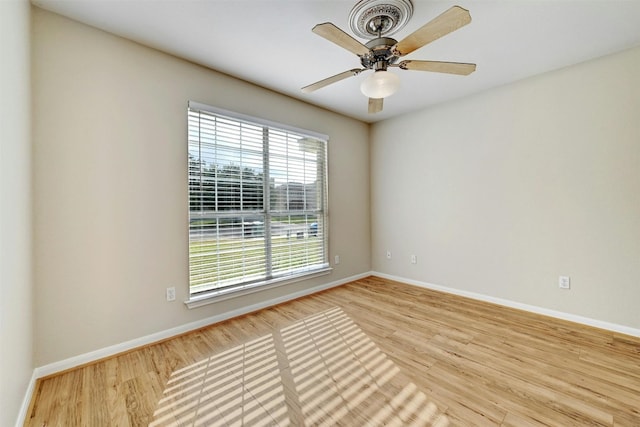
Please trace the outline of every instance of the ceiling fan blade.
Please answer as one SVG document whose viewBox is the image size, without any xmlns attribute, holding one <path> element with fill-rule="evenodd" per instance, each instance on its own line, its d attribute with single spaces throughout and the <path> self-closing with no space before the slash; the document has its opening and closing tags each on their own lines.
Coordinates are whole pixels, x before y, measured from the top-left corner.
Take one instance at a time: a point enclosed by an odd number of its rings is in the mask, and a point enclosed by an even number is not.
<svg viewBox="0 0 640 427">
<path fill-rule="evenodd" d="M 352 69 L 347 71 L 346 71 L 322 80 L 304 87 L 301 89 L 303 93 L 310 93 L 314 91 L 349 77 L 355 76 L 365 69 Z"/>
<path fill-rule="evenodd" d="M 463 75 L 468 75 L 476 70 L 476 64 L 468 63 L 445 62 L 417 60 L 406 60 L 401 62 L 394 66 L 396 66 L 404 70 L 428 71 L 433 72 Z"/>
<path fill-rule="evenodd" d="M 420 28 L 396 44 L 394 49 L 400 57 L 406 55 L 421 47 L 450 33 L 470 23 L 471 17 L 468 11 L 458 6 L 454 6 L 449 9 Z"/>
<path fill-rule="evenodd" d="M 383 107 L 383 98 L 369 98 L 368 105 L 368 113 L 370 114 L 374 114 L 379 112 L 382 111 Z"/>
<path fill-rule="evenodd" d="M 364 45 L 342 30 L 333 24 L 328 22 L 326 23 L 318 24 L 311 30 L 316 34 L 359 56 L 365 55 L 369 53 L 369 49 Z"/>
</svg>

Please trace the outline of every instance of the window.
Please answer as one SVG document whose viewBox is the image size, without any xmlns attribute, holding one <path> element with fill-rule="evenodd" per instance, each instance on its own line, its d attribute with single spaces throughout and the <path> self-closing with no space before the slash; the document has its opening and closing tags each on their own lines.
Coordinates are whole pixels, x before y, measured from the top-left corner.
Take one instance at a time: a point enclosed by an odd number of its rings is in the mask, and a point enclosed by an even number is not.
<svg viewBox="0 0 640 427">
<path fill-rule="evenodd" d="M 327 248 L 327 227 L 326 136 L 292 128 L 190 102 L 188 112 L 189 260 L 190 302 L 255 290 L 259 287 L 279 284 L 286 280 L 329 271 Z"/>
</svg>

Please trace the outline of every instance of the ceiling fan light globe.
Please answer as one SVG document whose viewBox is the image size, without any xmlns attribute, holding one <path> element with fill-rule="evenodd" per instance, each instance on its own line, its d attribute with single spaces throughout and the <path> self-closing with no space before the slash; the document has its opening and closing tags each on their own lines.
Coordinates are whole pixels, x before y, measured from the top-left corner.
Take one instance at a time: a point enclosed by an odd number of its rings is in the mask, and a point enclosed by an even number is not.
<svg viewBox="0 0 640 427">
<path fill-rule="evenodd" d="M 395 93 L 398 89 L 400 85 L 400 78 L 395 74 L 388 71 L 384 71 L 380 70 L 373 73 L 362 82 L 360 88 L 362 93 L 367 97 L 376 99 L 381 98 L 385 98 Z"/>
</svg>

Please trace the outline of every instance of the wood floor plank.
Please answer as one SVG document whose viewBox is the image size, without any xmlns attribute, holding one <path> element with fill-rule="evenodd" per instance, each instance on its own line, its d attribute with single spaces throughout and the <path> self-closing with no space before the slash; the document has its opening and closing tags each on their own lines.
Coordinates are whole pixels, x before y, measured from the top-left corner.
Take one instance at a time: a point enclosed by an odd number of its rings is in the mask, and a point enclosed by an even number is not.
<svg viewBox="0 0 640 427">
<path fill-rule="evenodd" d="M 339 287 L 227 321 L 37 381 L 25 427 L 66 426 L 340 426 L 380 425 L 391 426 L 609 426 L 640 426 L 640 339 L 552 318 L 375 277 L 368 277 Z"/>
</svg>

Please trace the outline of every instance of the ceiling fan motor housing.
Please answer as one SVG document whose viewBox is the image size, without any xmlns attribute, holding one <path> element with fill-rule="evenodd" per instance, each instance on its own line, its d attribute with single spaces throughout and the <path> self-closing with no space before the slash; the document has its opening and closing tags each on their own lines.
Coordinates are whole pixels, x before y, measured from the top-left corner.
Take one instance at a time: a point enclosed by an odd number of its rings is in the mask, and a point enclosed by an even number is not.
<svg viewBox="0 0 640 427">
<path fill-rule="evenodd" d="M 361 57 L 361 65 L 367 69 L 382 70 L 386 70 L 387 65 L 395 63 L 400 58 L 395 55 L 392 48 L 398 43 L 395 39 L 387 37 L 382 37 L 371 40 L 364 45 L 370 50 L 368 54 Z"/>
</svg>

